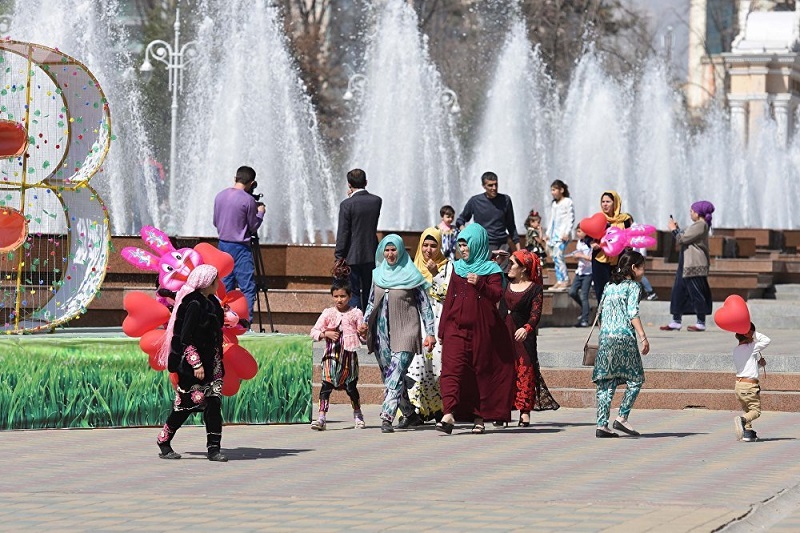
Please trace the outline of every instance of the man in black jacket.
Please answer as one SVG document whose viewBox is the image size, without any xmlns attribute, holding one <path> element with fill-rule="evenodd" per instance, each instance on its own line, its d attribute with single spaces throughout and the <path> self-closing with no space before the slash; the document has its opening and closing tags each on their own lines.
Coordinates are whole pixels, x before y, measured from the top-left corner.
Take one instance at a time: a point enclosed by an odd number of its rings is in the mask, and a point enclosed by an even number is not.
<svg viewBox="0 0 800 533">
<path fill-rule="evenodd" d="M 498 176 L 492 172 L 485 172 L 482 176 L 482 185 L 485 192 L 474 196 L 469 199 L 456 222 L 456 226 L 460 229 L 474 217 L 475 221 L 485 228 L 488 234 L 490 250 L 498 250 L 509 251 L 508 240 L 513 241 L 516 251 L 520 249 L 519 235 L 515 225 L 513 205 L 510 196 L 498 192 Z"/>
<path fill-rule="evenodd" d="M 382 204 L 381 198 L 366 191 L 367 181 L 365 172 L 360 169 L 354 169 L 347 173 L 348 189 L 348 198 L 341 202 L 339 210 L 339 218 L 335 252 L 335 259 L 345 259 L 351 268 L 350 279 L 352 294 L 350 305 L 365 311 L 372 284 L 372 271 L 375 267 L 375 255 L 378 243 L 377 234 L 377 226 Z"/>
</svg>

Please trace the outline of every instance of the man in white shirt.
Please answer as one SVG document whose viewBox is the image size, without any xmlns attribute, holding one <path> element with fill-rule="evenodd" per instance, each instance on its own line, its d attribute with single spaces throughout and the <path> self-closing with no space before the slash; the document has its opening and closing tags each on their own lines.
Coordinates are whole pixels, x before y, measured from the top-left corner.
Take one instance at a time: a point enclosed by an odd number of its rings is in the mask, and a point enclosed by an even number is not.
<svg viewBox="0 0 800 533">
<path fill-rule="evenodd" d="M 761 416 L 760 392 L 758 366 L 765 366 L 766 362 L 760 352 L 770 344 L 770 340 L 767 336 L 755 331 L 755 326 L 751 323 L 749 332 L 745 334 L 735 334 L 739 344 L 733 349 L 733 358 L 737 373 L 736 374 L 735 393 L 745 413 L 744 416 L 735 416 L 735 427 L 738 440 L 753 442 L 757 440 L 757 436 L 751 425 L 752 421 Z"/>
</svg>

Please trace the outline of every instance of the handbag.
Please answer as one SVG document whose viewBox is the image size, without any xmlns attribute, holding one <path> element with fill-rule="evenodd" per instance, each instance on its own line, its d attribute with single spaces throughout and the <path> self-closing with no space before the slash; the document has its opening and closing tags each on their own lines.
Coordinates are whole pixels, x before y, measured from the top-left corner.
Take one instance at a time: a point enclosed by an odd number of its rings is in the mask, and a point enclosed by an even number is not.
<svg viewBox="0 0 800 533">
<path fill-rule="evenodd" d="M 593 367 L 595 365 L 597 353 L 599 345 L 589 343 L 593 332 L 596 326 L 598 318 L 601 314 L 602 304 L 598 309 L 591 329 L 584 346 L 583 359 L 582 366 L 589 366 Z"/>
</svg>

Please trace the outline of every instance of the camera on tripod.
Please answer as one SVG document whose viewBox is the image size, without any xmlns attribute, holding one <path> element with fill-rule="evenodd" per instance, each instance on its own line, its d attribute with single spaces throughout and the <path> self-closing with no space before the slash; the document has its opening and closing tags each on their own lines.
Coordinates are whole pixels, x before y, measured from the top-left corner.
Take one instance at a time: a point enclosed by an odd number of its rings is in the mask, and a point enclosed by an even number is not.
<svg viewBox="0 0 800 533">
<path fill-rule="evenodd" d="M 260 202 L 261 198 L 264 196 L 263 193 L 255 193 L 255 190 L 258 185 L 257 181 L 253 181 L 247 191 L 255 200 L 258 204 L 263 202 Z"/>
</svg>

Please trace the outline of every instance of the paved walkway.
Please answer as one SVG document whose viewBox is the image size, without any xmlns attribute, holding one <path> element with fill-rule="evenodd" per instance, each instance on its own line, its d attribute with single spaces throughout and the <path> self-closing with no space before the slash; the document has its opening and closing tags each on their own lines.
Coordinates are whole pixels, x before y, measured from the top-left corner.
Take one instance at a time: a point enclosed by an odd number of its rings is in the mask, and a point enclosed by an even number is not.
<svg viewBox="0 0 800 533">
<path fill-rule="evenodd" d="M 0 517 L 5 530 L 120 530 L 159 531 L 197 527 L 207 530 L 381 530 L 658 531 L 713 531 L 742 517 L 735 527 L 747 531 L 762 523 L 791 531 L 800 526 L 800 439 L 800 413 L 766 413 L 755 424 L 764 441 L 746 444 L 735 441 L 732 412 L 696 410 L 676 411 L 634 411 L 630 421 L 645 434 L 641 438 L 595 439 L 592 409 L 570 409 L 534 414 L 532 427 L 491 430 L 486 435 L 471 435 L 467 425 L 446 436 L 429 427 L 383 435 L 377 427 L 378 406 L 366 406 L 368 430 L 352 430 L 347 406 L 334 405 L 328 432 L 316 433 L 305 425 L 225 427 L 223 443 L 229 463 L 209 463 L 204 457 L 204 431 L 196 426 L 180 430 L 174 448 L 185 456 L 181 461 L 158 460 L 154 428 L 128 429 L 15 431 L 0 433 L 3 445 Z"/>
</svg>

